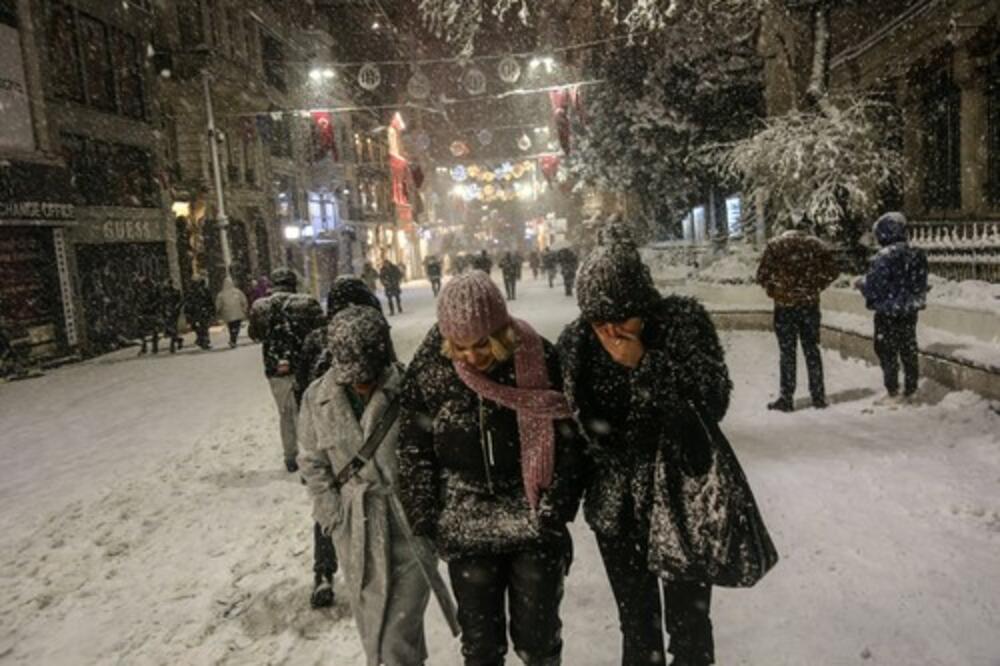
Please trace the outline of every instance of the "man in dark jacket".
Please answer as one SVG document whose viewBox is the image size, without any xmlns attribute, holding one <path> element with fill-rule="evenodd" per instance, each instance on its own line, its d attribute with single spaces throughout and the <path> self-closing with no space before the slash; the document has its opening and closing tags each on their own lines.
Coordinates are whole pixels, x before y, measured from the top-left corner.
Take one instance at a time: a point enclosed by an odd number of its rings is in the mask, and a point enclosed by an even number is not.
<svg viewBox="0 0 1000 666">
<path fill-rule="evenodd" d="M 579 262 L 577 255 L 571 248 L 566 247 L 558 251 L 558 263 L 564 282 L 565 292 L 566 296 L 573 296 L 574 283 Z"/>
<path fill-rule="evenodd" d="M 402 314 L 401 297 L 401 285 L 403 274 L 400 268 L 388 259 L 383 262 L 382 268 L 379 273 L 379 277 L 384 289 L 390 310 L 389 315 L 394 315 L 397 311 Z"/>
<path fill-rule="evenodd" d="M 532 271 L 533 279 L 537 281 L 539 273 L 541 265 L 541 256 L 537 250 L 532 250 L 529 255 L 529 264 Z"/>
<path fill-rule="evenodd" d="M 484 248 L 479 254 L 474 256 L 471 260 L 471 265 L 474 270 L 480 270 L 490 275 L 493 266 L 493 262 Z"/>
<path fill-rule="evenodd" d="M 508 251 L 504 254 L 499 263 L 503 277 L 507 300 L 516 300 L 516 284 L 518 279 L 518 272 L 520 268 L 520 264 L 513 253 Z"/>
<path fill-rule="evenodd" d="M 271 295 L 255 302 L 250 314 L 248 334 L 253 340 L 261 342 L 265 374 L 268 379 L 280 416 L 280 431 L 286 467 L 290 473 L 297 471 L 296 457 L 298 453 L 296 441 L 297 406 L 295 398 L 295 376 L 300 364 L 303 344 L 306 337 L 311 331 L 325 324 L 325 317 L 320 303 L 312 296 L 295 293 L 297 286 L 297 278 L 294 272 L 287 268 L 278 268 L 272 273 L 271 280 L 273 284 Z"/>
<path fill-rule="evenodd" d="M 441 288 L 442 270 L 441 260 L 435 255 L 429 255 L 425 260 L 425 271 L 432 288 L 433 294 L 436 298 Z"/>
<path fill-rule="evenodd" d="M 819 347 L 821 322 L 820 295 L 837 277 L 838 269 L 833 252 L 823 241 L 805 232 L 803 222 L 797 228 L 786 231 L 768 243 L 759 264 L 756 279 L 774 301 L 774 328 L 779 345 L 780 365 L 780 396 L 768 405 L 769 409 L 787 412 L 794 411 L 794 396 L 796 385 L 796 363 L 797 347 L 800 340 L 807 367 L 812 405 L 817 408 L 827 407 L 821 351 Z"/>
<path fill-rule="evenodd" d="M 139 325 L 139 331 L 141 338 L 141 348 L 138 354 L 143 355 L 147 353 L 147 338 L 149 338 L 152 353 L 157 355 L 159 348 L 159 341 L 160 331 L 163 326 L 162 317 L 162 304 L 161 300 L 162 294 L 157 283 L 148 276 L 144 275 L 139 278 L 136 288 Z"/>
<path fill-rule="evenodd" d="M 558 266 L 557 255 L 548 246 L 542 251 L 541 259 L 542 267 L 548 278 L 549 287 L 554 289 L 554 282 Z"/>
<path fill-rule="evenodd" d="M 203 350 L 211 349 L 211 342 L 209 336 L 209 328 L 215 317 L 215 309 L 214 298 L 209 289 L 207 281 L 204 277 L 197 277 L 191 284 L 185 305 L 185 310 L 190 324 L 196 333 L 196 344 Z"/>
<path fill-rule="evenodd" d="M 676 465 L 675 452 L 686 443 L 680 440 L 674 419 L 690 405 L 697 405 L 705 417 L 720 421 L 728 408 L 731 384 L 719 339 L 707 313 L 695 300 L 678 296 L 661 297 L 635 246 L 624 239 L 590 253 L 580 270 L 577 297 L 582 316 L 566 327 L 558 343 L 564 370 L 564 389 L 589 439 L 590 477 L 585 498 L 585 517 L 595 534 L 617 605 L 623 637 L 622 666 L 666 664 L 662 623 L 669 634 L 673 665 L 704 666 L 714 660 L 712 628 L 709 616 L 711 585 L 695 580 L 679 579 L 666 572 L 650 572 L 651 533 L 670 517 L 654 510 L 654 480 L 666 465 Z"/>
<path fill-rule="evenodd" d="M 183 338 L 179 333 L 179 319 L 183 305 L 183 298 L 181 292 L 167 279 L 160 284 L 160 300 L 165 338 L 169 338 L 169 350 L 171 355 L 183 347 Z"/>
<path fill-rule="evenodd" d="M 917 391 L 919 378 L 919 362 L 916 332 L 919 311 L 926 307 L 926 297 L 928 290 L 928 260 L 921 249 L 911 247 L 907 242 L 906 219 L 902 213 L 889 213 L 880 217 L 873 227 L 873 233 L 882 248 L 875 257 L 867 274 L 858 285 L 866 300 L 867 308 L 874 311 L 874 347 L 882 367 L 887 394 L 886 401 L 894 402 L 899 393 L 899 370 L 901 361 L 904 377 L 903 397 L 908 399 Z"/>
</svg>

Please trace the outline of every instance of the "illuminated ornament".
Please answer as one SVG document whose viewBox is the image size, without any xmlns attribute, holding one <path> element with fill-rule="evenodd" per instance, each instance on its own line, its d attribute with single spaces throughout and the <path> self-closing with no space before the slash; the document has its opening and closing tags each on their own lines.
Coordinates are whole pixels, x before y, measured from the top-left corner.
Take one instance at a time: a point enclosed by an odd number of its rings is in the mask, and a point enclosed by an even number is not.
<svg viewBox="0 0 1000 666">
<path fill-rule="evenodd" d="M 487 80 L 485 74 L 478 68 L 472 67 L 465 71 L 462 79 L 462 83 L 469 95 L 480 95 L 486 92 Z"/>
<path fill-rule="evenodd" d="M 465 142 L 458 140 L 451 142 L 449 149 L 454 157 L 462 157 L 468 154 L 469 150 L 468 146 Z"/>
<path fill-rule="evenodd" d="M 492 183 L 496 179 L 496 175 L 491 171 L 486 171 L 483 175 L 483 179 L 488 183 Z"/>
<path fill-rule="evenodd" d="M 502 59 L 498 65 L 498 74 L 500 78 L 504 83 L 513 84 L 518 80 L 521 74 L 521 66 L 515 58 L 509 56 Z"/>
<path fill-rule="evenodd" d="M 481 129 L 477 134 L 477 138 L 481 146 L 489 146 L 493 140 L 493 136 L 492 132 L 488 129 Z"/>
<path fill-rule="evenodd" d="M 523 151 L 528 151 L 532 146 L 531 140 L 526 133 L 523 133 L 517 142 L 518 148 Z"/>
<path fill-rule="evenodd" d="M 431 92 L 431 86 L 429 78 L 425 74 L 420 71 L 416 71 L 409 80 L 407 86 L 407 91 L 410 97 L 419 100 L 423 100 L 429 97 Z"/>
<path fill-rule="evenodd" d="M 381 72 L 375 64 L 371 63 L 367 63 L 360 68 L 358 75 L 358 84 L 364 89 L 368 91 L 372 91 L 376 89 L 380 86 L 382 79 Z"/>
<path fill-rule="evenodd" d="M 466 187 L 466 191 L 463 198 L 467 201 L 471 201 L 482 197 L 482 191 L 479 186 L 474 184 Z"/>
<path fill-rule="evenodd" d="M 453 167 L 451 174 L 452 180 L 458 183 L 461 183 L 467 180 L 468 174 L 465 167 L 461 165 Z"/>
<path fill-rule="evenodd" d="M 467 170 L 469 177 L 475 179 L 479 177 L 481 170 L 478 165 L 470 165 Z"/>
<path fill-rule="evenodd" d="M 496 187 L 491 184 L 489 184 L 484 187 L 482 191 L 485 196 L 489 197 L 493 197 L 496 192 Z"/>
<path fill-rule="evenodd" d="M 525 171 L 524 166 L 520 163 L 513 166 L 511 174 L 512 173 L 513 177 L 519 179 L 524 175 Z"/>
<path fill-rule="evenodd" d="M 504 161 L 499 168 L 499 171 L 505 176 L 512 173 L 513 167 L 512 163 L 508 161 Z"/>
<path fill-rule="evenodd" d="M 413 135 L 412 140 L 415 147 L 419 150 L 425 152 L 431 147 L 431 140 L 429 135 L 423 131 L 419 131 Z"/>
</svg>

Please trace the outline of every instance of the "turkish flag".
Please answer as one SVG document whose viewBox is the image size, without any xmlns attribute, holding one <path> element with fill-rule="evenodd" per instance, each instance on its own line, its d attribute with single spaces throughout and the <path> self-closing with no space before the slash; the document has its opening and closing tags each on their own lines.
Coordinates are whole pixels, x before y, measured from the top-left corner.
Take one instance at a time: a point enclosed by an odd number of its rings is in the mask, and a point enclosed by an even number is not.
<svg viewBox="0 0 1000 666">
<path fill-rule="evenodd" d="M 576 93 L 569 87 L 556 90 L 550 92 L 550 99 L 553 115 L 553 121 L 556 128 L 559 142 L 564 153 L 568 155 L 571 149 L 571 133 L 570 108 Z"/>
<path fill-rule="evenodd" d="M 321 111 L 316 111 L 311 113 L 313 124 L 312 132 L 313 136 L 314 154 L 314 161 L 318 161 L 324 158 L 328 154 L 332 157 L 334 161 L 339 161 L 339 156 L 336 143 L 332 117 L 329 112 Z"/>
<path fill-rule="evenodd" d="M 549 155 L 544 155 L 539 158 L 539 161 L 542 173 L 550 184 L 557 174 L 560 163 L 560 156 L 553 154 Z"/>
</svg>

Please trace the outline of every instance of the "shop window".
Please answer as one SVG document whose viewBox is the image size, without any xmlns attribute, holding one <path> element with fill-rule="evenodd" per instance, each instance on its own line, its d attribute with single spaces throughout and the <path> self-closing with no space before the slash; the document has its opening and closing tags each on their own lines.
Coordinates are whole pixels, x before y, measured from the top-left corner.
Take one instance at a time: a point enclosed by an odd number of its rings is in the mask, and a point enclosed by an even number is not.
<svg viewBox="0 0 1000 666">
<path fill-rule="evenodd" d="M 140 59 L 135 38 L 120 31 L 113 30 L 115 76 L 120 100 L 122 114 L 135 118 L 144 118 L 143 82 Z"/>
<path fill-rule="evenodd" d="M 79 14 L 79 21 L 81 42 L 84 46 L 83 50 L 86 90 L 89 104 L 99 109 L 107 111 L 115 111 L 114 76 L 108 40 L 108 29 L 102 22 L 84 14 Z"/>
<path fill-rule="evenodd" d="M 53 88 L 56 96 L 78 102 L 84 102 L 83 71 L 78 46 L 77 32 L 75 26 L 75 17 L 72 9 L 62 4 L 54 4 L 51 10 L 48 35 L 49 45 L 49 62 L 52 73 Z"/>
<path fill-rule="evenodd" d="M 960 144 L 961 104 L 961 92 L 952 80 L 948 72 L 944 71 L 935 75 L 924 96 L 921 112 L 925 131 L 924 162 L 926 167 L 923 192 L 925 209 L 949 210 L 958 209 L 961 205 L 961 148 Z"/>
</svg>

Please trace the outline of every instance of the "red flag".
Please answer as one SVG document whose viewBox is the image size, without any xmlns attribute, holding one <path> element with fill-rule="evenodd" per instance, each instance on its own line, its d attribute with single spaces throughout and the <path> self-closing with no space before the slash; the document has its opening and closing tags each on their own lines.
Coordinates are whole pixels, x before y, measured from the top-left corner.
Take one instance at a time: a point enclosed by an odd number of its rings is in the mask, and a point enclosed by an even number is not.
<svg viewBox="0 0 1000 666">
<path fill-rule="evenodd" d="M 571 126 L 569 112 L 572 101 L 573 94 L 570 88 L 563 88 L 558 90 L 550 91 L 550 101 L 552 106 L 553 116 L 553 121 L 556 128 L 560 145 L 564 153 L 568 155 L 571 149 Z"/>
<path fill-rule="evenodd" d="M 549 155 L 544 155 L 539 158 L 539 161 L 542 173 L 550 184 L 557 174 L 560 163 L 560 156 L 553 154 Z"/>
<path fill-rule="evenodd" d="M 313 143 L 315 148 L 314 153 L 314 161 L 318 161 L 324 158 L 328 153 L 332 157 L 334 161 L 339 161 L 339 156 L 337 148 L 332 118 L 330 112 L 319 111 L 315 111 L 311 113 L 313 121 Z"/>
<path fill-rule="evenodd" d="M 407 184 L 408 165 L 408 161 L 404 158 L 397 155 L 390 154 L 390 168 L 392 184 L 393 202 L 398 205 L 403 206 L 409 206 L 410 202 Z"/>
</svg>

